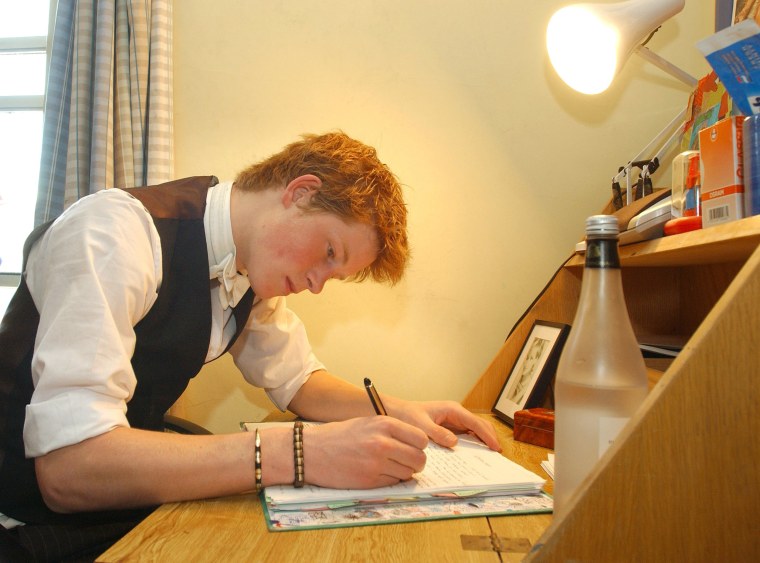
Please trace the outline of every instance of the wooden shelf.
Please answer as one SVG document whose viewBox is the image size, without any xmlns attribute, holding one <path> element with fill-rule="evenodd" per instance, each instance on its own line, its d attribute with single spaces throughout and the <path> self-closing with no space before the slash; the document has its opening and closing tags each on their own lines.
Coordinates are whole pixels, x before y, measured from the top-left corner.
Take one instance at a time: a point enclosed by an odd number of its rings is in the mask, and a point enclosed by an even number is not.
<svg viewBox="0 0 760 563">
<path fill-rule="evenodd" d="M 716 227 L 620 247 L 626 303 L 638 339 L 685 342 L 683 350 L 665 369 L 644 403 L 571 500 L 569 509 L 561 519 L 555 518 L 526 560 L 531 561 L 597 561 L 752 560 L 760 551 L 760 536 L 757 532 L 756 511 L 760 501 L 756 464 L 760 456 L 760 420 L 755 414 L 760 395 L 757 377 L 760 355 L 757 343 L 760 339 L 760 215 Z M 584 258 L 576 253 L 564 264 L 509 333 L 509 337 L 463 402 L 469 408 L 491 409 L 536 319 L 572 324 L 579 297 Z"/>
<path fill-rule="evenodd" d="M 760 215 L 745 219 L 682 234 L 665 237 L 619 247 L 622 267 L 659 266 L 678 266 L 716 264 L 746 260 L 760 243 Z M 584 267 L 584 257 L 582 253 L 577 253 L 565 264 L 567 268 Z"/>
<path fill-rule="evenodd" d="M 760 215 L 701 230 L 620 247 L 626 302 L 635 332 L 641 342 L 685 345 L 721 297 L 760 242 Z M 584 256 L 576 253 L 567 260 L 511 331 L 509 337 L 490 365 L 464 400 L 465 407 L 478 409 L 491 409 L 534 321 L 543 320 L 572 325 L 581 287 Z"/>
</svg>

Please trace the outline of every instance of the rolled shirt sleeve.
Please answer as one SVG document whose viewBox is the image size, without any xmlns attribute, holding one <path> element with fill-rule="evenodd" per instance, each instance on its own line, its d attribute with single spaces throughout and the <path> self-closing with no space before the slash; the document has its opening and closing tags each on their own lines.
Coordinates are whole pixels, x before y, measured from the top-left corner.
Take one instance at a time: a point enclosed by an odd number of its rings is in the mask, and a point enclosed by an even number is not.
<svg viewBox="0 0 760 563">
<path fill-rule="evenodd" d="M 131 364 L 136 338 L 133 327 L 145 316 L 155 302 L 162 275 L 160 239 L 151 218 L 141 203 L 124 191 L 115 189 L 102 191 L 82 199 L 70 207 L 35 245 L 31 252 L 26 272 L 26 280 L 40 316 L 32 367 L 35 390 L 26 411 L 24 438 L 27 457 L 36 457 L 128 424 L 126 417 L 127 404 L 137 384 Z"/>
<path fill-rule="evenodd" d="M 284 296 L 260 301 L 255 304 L 246 326 L 230 351 L 238 368 L 249 383 L 264 389 L 268 396 L 280 410 L 285 411 L 296 393 L 312 373 L 325 367 L 316 357 L 311 348 L 303 323 L 294 312 L 287 308 Z"/>
<path fill-rule="evenodd" d="M 134 327 L 148 312 L 155 302 L 162 275 L 160 239 L 150 216 L 140 202 L 121 189 L 102 191 L 82 199 L 71 206 L 33 247 L 26 270 L 26 280 L 40 316 L 32 367 L 35 390 L 26 411 L 24 438 L 27 456 L 35 457 L 107 432 L 114 428 L 129 426 L 126 416 L 129 401 L 136 387 L 136 378 L 131 362 L 136 340 Z M 230 352 L 247 381 L 264 389 L 277 408 L 284 410 L 312 372 L 325 367 L 313 354 L 303 323 L 285 304 L 285 297 L 255 302 L 246 326 Z M 229 311 L 216 310 L 219 321 L 212 330 L 225 331 L 218 337 L 220 351 L 234 332 L 234 318 Z M 212 291 L 212 301 L 219 297 Z"/>
</svg>

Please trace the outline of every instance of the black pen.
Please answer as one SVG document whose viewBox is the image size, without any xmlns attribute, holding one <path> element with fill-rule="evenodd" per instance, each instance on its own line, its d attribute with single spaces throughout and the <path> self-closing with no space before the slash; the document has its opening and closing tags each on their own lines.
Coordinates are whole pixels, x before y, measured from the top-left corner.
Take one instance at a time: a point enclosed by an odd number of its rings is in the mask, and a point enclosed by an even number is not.
<svg viewBox="0 0 760 563">
<path fill-rule="evenodd" d="M 374 386 L 369 378 L 364 378 L 364 384 L 374 409 L 377 415 L 387 415 L 387 411 L 386 411 L 378 393 Z"/>
</svg>

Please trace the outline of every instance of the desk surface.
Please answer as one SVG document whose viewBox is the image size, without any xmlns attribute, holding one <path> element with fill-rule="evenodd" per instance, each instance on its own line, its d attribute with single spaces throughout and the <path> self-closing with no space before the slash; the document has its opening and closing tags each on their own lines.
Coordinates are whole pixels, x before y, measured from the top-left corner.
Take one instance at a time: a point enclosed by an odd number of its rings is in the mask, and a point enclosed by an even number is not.
<svg viewBox="0 0 760 563">
<path fill-rule="evenodd" d="M 525 538 L 533 545 L 551 521 L 551 514 L 467 518 L 347 528 L 281 532 L 268 532 L 260 502 L 253 494 L 216 499 L 166 504 L 159 508 L 100 557 L 97 562 L 158 561 L 223 561 L 227 562 L 276 561 L 457 561 L 520 561 L 525 555 Z M 510 427 L 490 415 L 482 415 L 493 420 L 505 455 L 541 476 L 546 476 L 540 466 L 550 450 L 514 441 Z M 494 533 L 507 545 L 514 542 L 517 551 L 497 553 L 491 550 L 463 549 L 462 536 L 490 537 Z M 553 483 L 548 478 L 545 490 L 551 494 Z"/>
</svg>

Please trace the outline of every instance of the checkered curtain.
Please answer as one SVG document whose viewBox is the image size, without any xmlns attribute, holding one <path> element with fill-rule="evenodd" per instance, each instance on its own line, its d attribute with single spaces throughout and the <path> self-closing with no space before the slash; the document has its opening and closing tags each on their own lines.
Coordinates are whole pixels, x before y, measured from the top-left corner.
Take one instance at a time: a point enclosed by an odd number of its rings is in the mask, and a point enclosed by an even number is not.
<svg viewBox="0 0 760 563">
<path fill-rule="evenodd" d="M 59 0 L 57 9 L 46 95 L 41 167 L 35 222 L 40 224 L 56 217 L 74 201 L 98 190 L 115 187 L 128 187 L 159 183 L 173 179 L 172 32 L 172 0 Z"/>
</svg>

